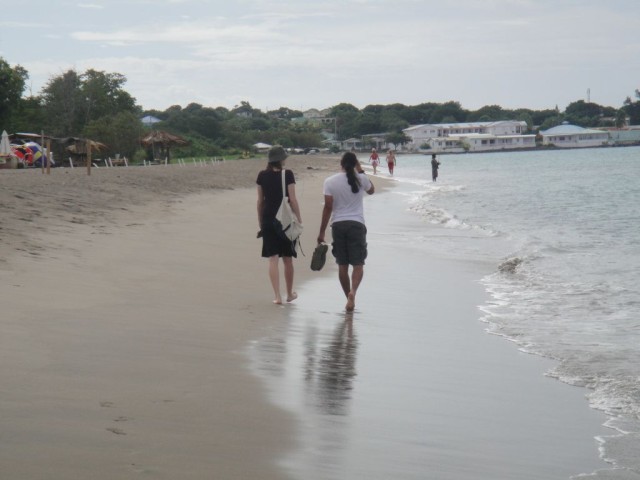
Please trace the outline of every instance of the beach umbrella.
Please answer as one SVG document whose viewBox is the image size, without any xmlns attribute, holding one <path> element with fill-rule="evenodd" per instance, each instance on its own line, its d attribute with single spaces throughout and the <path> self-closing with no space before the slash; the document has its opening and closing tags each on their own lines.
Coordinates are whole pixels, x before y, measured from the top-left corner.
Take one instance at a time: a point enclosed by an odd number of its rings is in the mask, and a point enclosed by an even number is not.
<svg viewBox="0 0 640 480">
<path fill-rule="evenodd" d="M 31 150 L 27 147 L 23 145 L 13 145 L 12 148 L 14 156 L 16 156 L 21 164 L 31 165 L 33 158 L 33 154 Z"/>
<path fill-rule="evenodd" d="M 7 132 L 3 130 L 0 142 L 0 156 L 8 156 L 12 155 L 12 152 L 8 134 Z"/>
<path fill-rule="evenodd" d="M 38 143 L 34 142 L 27 142 L 22 146 L 29 149 L 32 153 L 30 161 L 28 159 L 27 162 L 30 165 L 37 166 L 41 166 L 45 163 L 47 158 L 45 154 L 44 155 L 44 150 Z"/>
</svg>

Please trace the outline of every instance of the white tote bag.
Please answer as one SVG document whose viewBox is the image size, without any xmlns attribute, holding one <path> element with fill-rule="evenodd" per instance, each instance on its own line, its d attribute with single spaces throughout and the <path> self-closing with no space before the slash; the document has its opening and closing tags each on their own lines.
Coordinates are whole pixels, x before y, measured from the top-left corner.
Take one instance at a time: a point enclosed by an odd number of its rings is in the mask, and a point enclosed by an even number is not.
<svg viewBox="0 0 640 480">
<path fill-rule="evenodd" d="M 303 225 L 300 223 L 292 210 L 286 195 L 285 174 L 284 168 L 282 171 L 282 183 L 283 199 L 280 207 L 276 215 L 276 219 L 282 224 L 282 228 L 285 235 L 290 241 L 296 241 L 300 236 L 303 230 Z"/>
</svg>

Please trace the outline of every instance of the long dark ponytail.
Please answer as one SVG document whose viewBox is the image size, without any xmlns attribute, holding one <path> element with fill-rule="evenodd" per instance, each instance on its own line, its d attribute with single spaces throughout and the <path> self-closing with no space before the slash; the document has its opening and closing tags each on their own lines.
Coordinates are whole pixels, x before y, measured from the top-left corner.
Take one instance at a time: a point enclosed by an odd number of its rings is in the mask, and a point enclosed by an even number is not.
<svg viewBox="0 0 640 480">
<path fill-rule="evenodd" d="M 357 175 L 355 169 L 358 162 L 355 154 L 351 152 L 346 152 L 343 156 L 341 160 L 341 167 L 345 170 L 349 184 L 353 193 L 358 193 L 361 185 L 360 180 Z"/>
</svg>

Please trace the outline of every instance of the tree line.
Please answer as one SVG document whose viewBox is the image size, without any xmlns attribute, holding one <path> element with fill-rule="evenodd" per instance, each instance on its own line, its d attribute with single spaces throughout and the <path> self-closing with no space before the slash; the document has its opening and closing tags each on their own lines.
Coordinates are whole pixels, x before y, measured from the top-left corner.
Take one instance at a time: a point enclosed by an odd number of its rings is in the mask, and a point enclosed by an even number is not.
<svg viewBox="0 0 640 480">
<path fill-rule="evenodd" d="M 152 126 L 184 137 L 190 144 L 177 152 L 182 156 L 217 156 L 250 151 L 255 143 L 281 144 L 286 147 L 321 147 L 328 133 L 336 133 L 339 140 L 383 133 L 391 143 L 400 144 L 406 140 L 401 130 L 415 124 L 519 120 L 526 122 L 530 132 L 548 129 L 565 121 L 584 127 L 622 126 L 628 117 L 632 125 L 640 124 L 640 90 L 635 90 L 635 100 L 628 96 L 618 109 L 580 100 L 570 103 L 563 112 L 558 108 L 538 110 L 528 109 L 505 109 L 497 105 L 489 105 L 476 110 L 465 109 L 456 101 L 441 103 L 429 102 L 411 106 L 401 104 L 369 105 L 361 109 L 345 102 L 329 108 L 330 123 L 322 125 L 311 122 L 291 121 L 302 117 L 303 112 L 285 107 L 264 112 L 244 102 L 234 108 L 208 107 L 193 102 L 184 107 L 175 104 L 163 111 L 145 110 L 125 88 L 125 75 L 90 69 L 81 73 L 72 69 L 51 78 L 38 94 L 24 95 L 29 74 L 21 65 L 11 66 L 0 56 L 0 128 L 11 132 L 45 132 L 48 136 L 89 138 L 108 145 L 107 155 L 121 154 L 133 159 L 141 159 L 149 155 L 141 146 L 140 139 L 148 129 L 139 120 L 146 115 L 152 115 L 162 121 Z"/>
</svg>

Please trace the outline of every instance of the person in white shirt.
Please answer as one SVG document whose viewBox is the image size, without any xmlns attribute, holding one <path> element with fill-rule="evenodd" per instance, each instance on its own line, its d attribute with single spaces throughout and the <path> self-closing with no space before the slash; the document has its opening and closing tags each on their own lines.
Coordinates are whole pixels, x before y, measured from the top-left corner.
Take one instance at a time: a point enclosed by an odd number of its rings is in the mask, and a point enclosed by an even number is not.
<svg viewBox="0 0 640 480">
<path fill-rule="evenodd" d="M 356 294 L 363 277 L 365 260 L 367 256 L 366 226 L 364 216 L 363 200 L 365 192 L 370 195 L 374 193 L 374 186 L 364 172 L 355 154 L 351 152 L 346 152 L 341 159 L 342 172 L 333 175 L 325 179 L 323 188 L 324 202 L 320 230 L 317 240 L 319 244 L 325 242 L 325 233 L 331 219 L 332 243 L 332 253 L 335 258 L 339 268 L 339 280 L 342 288 L 347 298 L 346 310 L 351 313 L 355 307 Z M 350 275 L 349 266 L 353 267 Z"/>
</svg>

